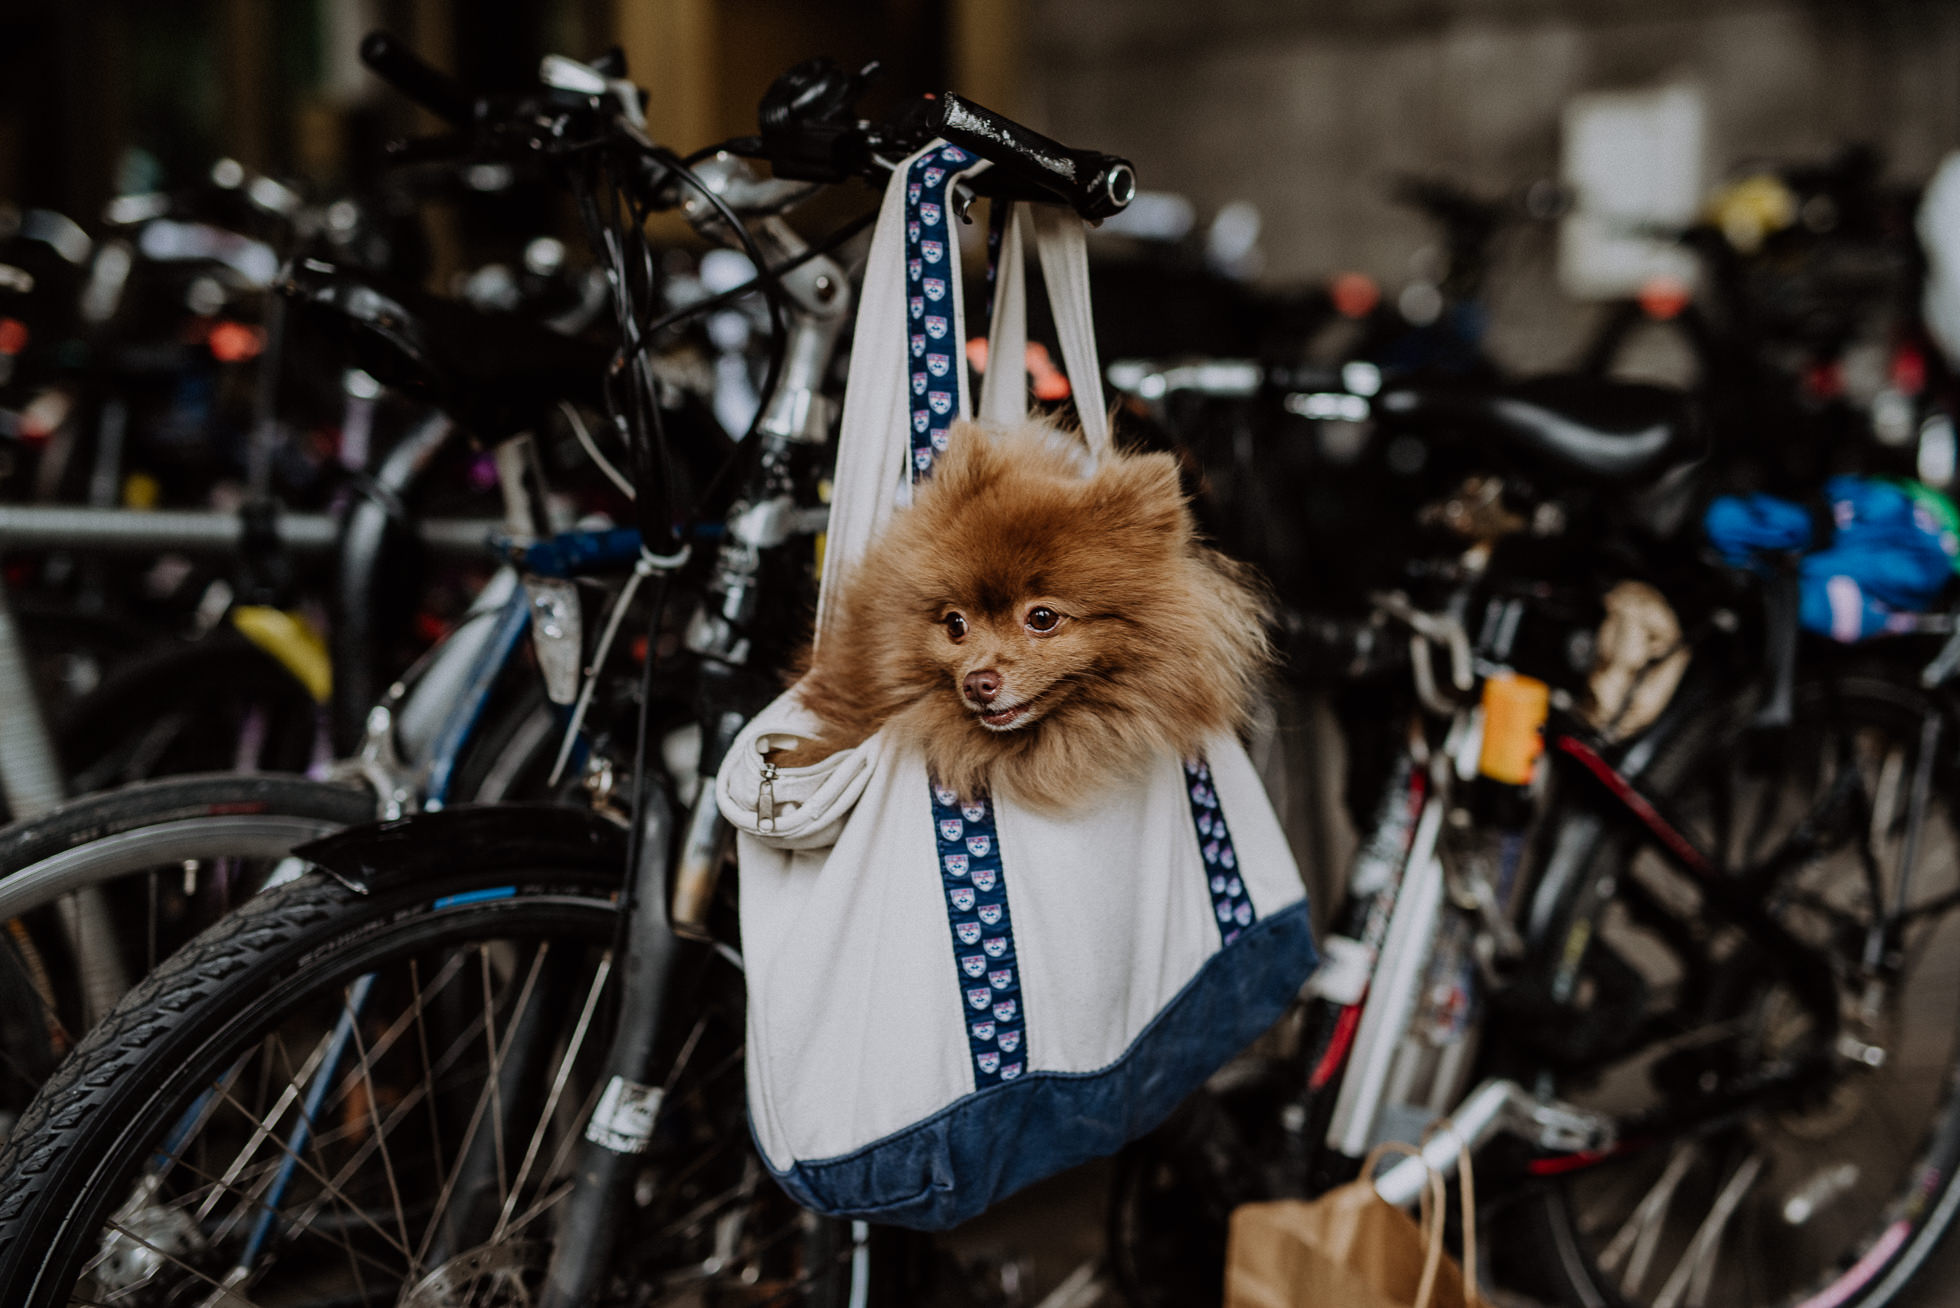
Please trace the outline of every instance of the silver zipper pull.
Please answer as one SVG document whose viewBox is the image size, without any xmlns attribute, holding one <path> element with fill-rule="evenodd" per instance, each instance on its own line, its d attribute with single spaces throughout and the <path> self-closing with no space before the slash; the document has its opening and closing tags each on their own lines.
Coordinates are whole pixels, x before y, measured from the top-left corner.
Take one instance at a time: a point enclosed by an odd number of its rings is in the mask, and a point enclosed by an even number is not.
<svg viewBox="0 0 1960 1308">
<path fill-rule="evenodd" d="M 775 828 L 775 815 L 776 809 L 773 785 L 780 774 L 778 768 L 768 757 L 772 747 L 772 740 L 766 734 L 757 739 L 757 747 L 763 756 L 760 785 L 757 803 L 760 830 L 773 832 Z"/>
</svg>

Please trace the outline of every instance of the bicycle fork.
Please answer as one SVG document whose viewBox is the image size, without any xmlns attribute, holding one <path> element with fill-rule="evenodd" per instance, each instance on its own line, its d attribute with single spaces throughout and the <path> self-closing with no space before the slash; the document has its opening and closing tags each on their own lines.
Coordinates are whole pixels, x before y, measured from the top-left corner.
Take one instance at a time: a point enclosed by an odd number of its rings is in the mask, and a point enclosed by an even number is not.
<svg viewBox="0 0 1960 1308">
<path fill-rule="evenodd" d="M 571 1189 L 557 1215 L 556 1243 L 538 1308 L 580 1308 L 593 1298 L 610 1263 L 639 1159 L 649 1145 L 665 1089 L 647 1080 L 661 1032 L 678 944 L 668 912 L 669 870 L 673 817 L 663 787 L 649 784 L 646 788 L 639 865 L 635 868 L 632 906 L 622 942 L 625 953 L 618 1015 L 601 1082 L 603 1090 L 579 1144 Z"/>
</svg>

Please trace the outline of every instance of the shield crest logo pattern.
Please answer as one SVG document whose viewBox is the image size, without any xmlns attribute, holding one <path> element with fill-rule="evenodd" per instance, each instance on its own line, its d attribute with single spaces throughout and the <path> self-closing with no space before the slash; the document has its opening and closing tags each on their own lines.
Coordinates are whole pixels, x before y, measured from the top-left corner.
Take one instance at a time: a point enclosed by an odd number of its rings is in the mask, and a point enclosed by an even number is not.
<svg viewBox="0 0 1960 1308">
<path fill-rule="evenodd" d="M 1207 872 L 1207 885 L 1221 937 L 1221 947 L 1232 945 L 1258 917 L 1242 879 L 1230 873 L 1238 866 L 1225 813 L 1220 805 L 1209 767 L 1202 758 L 1184 763 L 1195 841 Z"/>
<path fill-rule="evenodd" d="M 912 374 L 911 383 L 914 394 L 923 394 L 928 383 L 928 375 L 922 372 Z"/>
<path fill-rule="evenodd" d="M 1020 987 L 1005 889 L 998 859 L 995 815 L 988 799 L 965 800 L 935 782 L 930 786 L 940 874 L 947 893 L 957 972 L 967 1004 L 992 1010 L 968 1023 L 969 1050 L 978 1087 L 998 1081 L 999 1069 L 987 1072 L 983 1056 L 999 1057 L 999 1040 L 1005 1036 L 1009 1049 L 1025 1050 L 1027 1035 L 1019 1004 Z M 991 1000 L 984 1005 L 975 1001 L 981 979 Z M 976 840 L 983 852 L 975 853 Z"/>
<path fill-rule="evenodd" d="M 1016 1031 L 1002 1033 L 999 1042 L 1000 1048 L 1005 1052 L 1012 1053 L 1020 1044 L 1020 1032 Z"/>
<path fill-rule="evenodd" d="M 932 789 L 934 834 L 952 931 L 955 971 L 966 1003 L 981 1014 L 967 1026 L 976 1087 L 1022 1075 L 1029 1039 L 1022 1011 L 1010 908 L 992 806 L 985 798 L 966 800 L 934 782 Z M 916 294 L 907 293 L 908 342 L 913 363 L 906 376 L 913 388 L 908 398 L 914 438 L 910 456 L 921 477 L 929 475 L 936 452 L 946 450 L 949 421 L 959 410 L 964 371 L 954 364 L 961 334 L 948 308 L 958 302 L 952 279 L 958 256 L 949 228 L 946 195 L 958 170 L 972 163 L 971 153 L 945 145 L 909 165 L 906 180 L 906 283 Z M 1012 1065 L 1003 1065 L 998 1039 L 1020 1055 Z M 912 369 L 922 367 L 927 380 L 922 388 Z"/>
</svg>

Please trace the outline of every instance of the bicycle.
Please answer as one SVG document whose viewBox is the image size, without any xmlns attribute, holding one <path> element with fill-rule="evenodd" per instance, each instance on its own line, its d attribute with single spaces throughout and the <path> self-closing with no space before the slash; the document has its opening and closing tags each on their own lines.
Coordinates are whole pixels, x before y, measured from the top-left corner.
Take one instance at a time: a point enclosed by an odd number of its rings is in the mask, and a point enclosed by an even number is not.
<svg viewBox="0 0 1960 1308">
<path fill-rule="evenodd" d="M 643 756 L 634 763 L 638 819 L 626 826 L 598 811 L 496 807 L 442 811 L 309 847 L 304 855 L 327 868 L 255 898 L 133 991 L 23 1118 L 2 1163 L 52 1178 L 37 1161 L 82 1157 L 41 1131 L 68 1116 L 45 1106 L 100 1082 L 88 1065 L 126 1061 L 145 1043 L 157 1075 L 111 1076 L 110 1084 L 154 1087 L 149 1109 L 84 1114 L 89 1122 L 120 1121 L 185 1163 L 158 1171 L 113 1146 L 132 1187 L 64 1172 L 90 1199 L 53 1222 L 48 1186 L 9 1187 L 0 1216 L 0 1279 L 29 1302 L 66 1295 L 74 1273 L 197 1296 L 296 1293 L 318 1284 L 370 1299 L 374 1277 L 405 1301 L 581 1302 L 628 1282 L 752 1302 L 861 1302 L 871 1255 L 864 1233 L 790 1210 L 728 1117 L 738 1098 L 714 1092 L 740 1064 L 738 956 L 717 935 L 725 828 L 700 797 L 683 825 Z M 738 174 L 698 171 L 647 141 L 619 70 L 547 60 L 544 91 L 515 107 L 476 104 L 386 41 L 369 41 L 368 62 L 456 124 L 479 122 L 478 139 L 567 161 L 618 289 L 621 350 L 610 399 L 634 453 L 665 459 L 657 406 L 637 359 L 652 326 L 629 217 L 654 204 L 695 203 L 749 249 L 767 295 L 789 293 L 793 263 L 832 341 L 847 284 L 816 247 L 763 259 L 729 205 Z M 793 635 L 782 588 L 789 544 L 816 524 L 824 355 L 781 342 L 752 457 L 684 639 L 701 665 L 702 771 L 708 773 Z M 885 164 L 938 133 L 960 131 L 998 165 L 994 192 L 1106 212 L 1128 200 L 1128 165 L 1062 150 L 948 96 L 908 123 L 865 125 L 850 114 L 856 86 L 832 70 L 803 68 L 764 109 L 764 143 L 780 177 L 883 179 Z M 684 545 L 651 467 L 635 459 L 636 514 L 656 615 Z M 275 1121 L 231 1139 L 262 1155 L 206 1170 L 264 1074 L 293 1082 Z M 374 319 L 394 341 L 394 366 L 440 386 L 393 313 Z M 148 1004 L 168 994 L 180 1013 L 157 1027 Z M 116 1229 L 107 1247 L 80 1229 L 100 1218 Z M 641 690 L 641 750 L 655 693 Z M 620 1247 L 620 1225 L 632 1219 L 637 1238 Z M 411 1213 L 426 1234 L 404 1239 Z"/>
<path fill-rule="evenodd" d="M 1376 592 L 1366 621 L 1302 620 L 1301 646 L 1351 676 L 1395 672 L 1413 684 L 1391 700 L 1410 734 L 1390 756 L 1320 976 L 1272 1048 L 1226 1074 L 1124 1163 L 1109 1221 L 1117 1278 L 1139 1304 L 1189 1303 L 1216 1292 L 1230 1207 L 1255 1198 L 1315 1193 L 1352 1175 L 1371 1144 L 1451 1121 L 1426 1150 L 1430 1165 L 1453 1167 L 1458 1143 L 1486 1148 L 1482 1174 L 1502 1283 L 1560 1303 L 1889 1302 L 1910 1282 L 1960 1206 L 1951 1178 L 1960 1101 L 1933 1083 L 1960 1060 L 1938 998 L 1949 991 L 1939 958 L 1956 898 L 1947 793 L 1954 639 L 1937 650 L 1923 637 L 1851 653 L 1799 644 L 1784 579 L 1745 589 L 1657 534 L 1650 499 L 1688 448 L 1660 439 L 1581 439 L 1582 417 L 1535 424 L 1528 393 L 1435 388 L 1390 377 L 1329 375 L 1295 391 L 1311 403 L 1357 407 L 1387 429 L 1433 441 L 1454 436 L 1486 470 L 1417 511 L 1433 530 L 1396 590 Z M 1630 572 L 1658 586 L 1680 617 L 1679 633 L 1635 677 L 1682 655 L 1690 669 L 1651 724 L 1586 713 L 1593 633 L 1607 585 Z M 1534 790 L 1493 783 L 1481 772 L 1482 688 L 1518 669 L 1549 682 L 1555 699 Z M 1125 375 L 1132 388 L 1296 386 L 1294 375 L 1215 364 Z M 1896 1114 L 1897 1144 L 1855 1136 L 1834 1156 L 1819 1141 Z M 1377 1188 L 1399 1203 L 1418 1193 L 1423 1163 L 1384 1172 Z"/>
</svg>

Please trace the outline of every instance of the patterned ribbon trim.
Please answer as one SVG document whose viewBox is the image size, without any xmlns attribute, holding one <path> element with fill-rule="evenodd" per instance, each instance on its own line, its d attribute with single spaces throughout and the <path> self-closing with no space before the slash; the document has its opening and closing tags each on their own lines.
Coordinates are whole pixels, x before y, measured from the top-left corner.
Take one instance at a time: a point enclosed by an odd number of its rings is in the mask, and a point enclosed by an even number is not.
<svg viewBox="0 0 1960 1308">
<path fill-rule="evenodd" d="M 907 331 L 912 470 L 915 481 L 929 475 L 934 459 L 947 448 L 947 430 L 960 411 L 959 400 L 964 343 L 959 339 L 954 266 L 957 257 L 951 243 L 949 192 L 954 181 L 976 160 L 960 147 L 948 145 L 922 155 L 909 167 L 906 182 Z"/>
<path fill-rule="evenodd" d="M 1026 1065 L 1026 1021 L 999 844 L 990 800 L 983 798 L 962 804 L 957 794 L 934 783 L 932 793 L 936 837 L 977 1089 L 1018 1078 Z"/>
<path fill-rule="evenodd" d="M 1222 947 L 1230 945 L 1258 918 L 1239 871 L 1237 856 L 1207 763 L 1201 758 L 1184 762 L 1189 802 L 1205 869 Z"/>
</svg>

